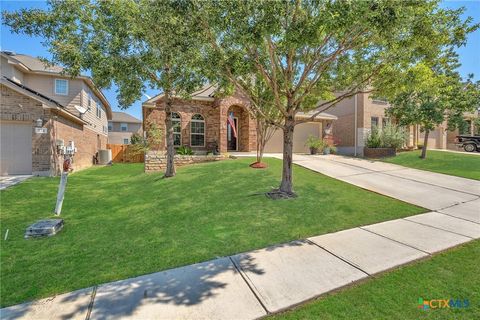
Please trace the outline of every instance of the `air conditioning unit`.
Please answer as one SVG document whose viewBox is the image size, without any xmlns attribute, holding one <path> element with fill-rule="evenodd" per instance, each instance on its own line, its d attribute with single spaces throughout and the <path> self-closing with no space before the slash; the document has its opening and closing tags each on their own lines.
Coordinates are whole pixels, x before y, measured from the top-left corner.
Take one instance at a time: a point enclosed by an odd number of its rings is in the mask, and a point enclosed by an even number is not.
<svg viewBox="0 0 480 320">
<path fill-rule="evenodd" d="M 98 153 L 98 164 L 104 165 L 111 164 L 112 162 L 112 151 L 109 149 L 105 149 L 107 150 L 99 150 Z"/>
</svg>

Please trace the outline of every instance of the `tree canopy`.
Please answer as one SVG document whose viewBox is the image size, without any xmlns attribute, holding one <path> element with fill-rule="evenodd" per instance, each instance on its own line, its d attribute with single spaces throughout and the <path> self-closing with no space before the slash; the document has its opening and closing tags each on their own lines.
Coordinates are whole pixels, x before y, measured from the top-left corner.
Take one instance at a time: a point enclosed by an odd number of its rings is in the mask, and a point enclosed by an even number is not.
<svg viewBox="0 0 480 320">
<path fill-rule="evenodd" d="M 294 125 L 310 120 L 345 99 L 361 92 L 389 91 L 395 89 L 394 83 L 397 76 L 420 61 L 436 60 L 444 51 L 465 43 L 467 34 L 477 28 L 470 18 L 462 20 L 460 10 L 439 9 L 438 1 L 405 1 L 387 0 L 365 1 L 324 1 L 320 0 L 286 1 L 241 1 L 227 0 L 222 1 L 195 1 L 198 24 L 205 32 L 210 62 L 206 64 L 217 70 L 214 75 L 220 75 L 219 83 L 229 82 L 249 96 L 255 96 L 255 81 L 251 81 L 253 72 L 256 79 L 266 84 L 275 106 L 282 115 L 280 119 L 269 119 L 284 131 L 283 173 L 279 191 L 289 195 L 293 194 L 292 181 L 292 151 Z M 299 112 L 306 112 L 316 110 L 310 119 L 297 120 L 295 116 Z M 263 104 L 253 105 L 261 115 Z"/>
<path fill-rule="evenodd" d="M 52 54 L 54 62 L 59 62 L 66 67 L 65 72 L 75 77 L 83 71 L 90 71 L 94 81 L 101 88 L 110 87 L 113 82 L 118 86 L 118 100 L 121 107 L 125 108 L 140 99 L 148 86 L 163 92 L 165 96 L 167 159 L 166 177 L 175 176 L 173 132 L 171 120 L 171 108 L 174 94 L 186 96 L 206 81 L 199 68 L 201 38 L 191 19 L 192 2 L 183 0 L 161 1 L 139 0 L 110 1 L 66 0 L 64 1 L 48 1 L 48 10 L 26 9 L 11 13 L 3 12 L 5 23 L 11 27 L 14 32 L 22 32 L 43 37 L 44 43 Z"/>
<path fill-rule="evenodd" d="M 109 88 L 113 82 L 118 86 L 118 100 L 121 107 L 127 107 L 141 98 L 147 86 L 163 91 L 170 88 L 180 94 L 189 94 L 205 81 L 198 67 L 200 37 L 193 26 L 188 13 L 191 9 L 191 3 L 187 1 L 150 1 L 146 0 L 104 1 L 93 2 L 88 0 L 67 0 L 63 1 L 48 1 L 48 9 L 22 9 L 16 12 L 3 12 L 4 22 L 14 32 L 40 36 L 52 55 L 52 62 L 57 62 L 65 66 L 65 72 L 75 77 L 84 72 L 90 72 L 95 84 L 102 88 Z"/>
<path fill-rule="evenodd" d="M 66 65 L 69 73 L 76 75 L 83 70 L 91 70 L 95 82 L 104 87 L 114 81 L 119 87 L 119 100 L 125 107 L 140 97 L 146 85 L 164 90 L 166 97 L 168 155 L 173 162 L 173 142 L 169 111 L 172 92 L 189 92 L 206 77 L 227 89 L 233 87 L 252 99 L 254 111 L 282 130 L 284 139 L 282 180 L 278 191 L 288 196 L 293 195 L 292 172 L 293 135 L 296 125 L 309 119 L 297 120 L 296 113 L 314 110 L 311 119 L 345 99 L 361 92 L 384 93 L 390 95 L 397 89 L 396 79 L 421 61 L 429 66 L 447 51 L 465 44 L 468 34 L 477 28 L 471 18 L 461 19 L 462 10 L 440 9 L 438 0 L 375 0 L 353 1 L 309 0 L 272 1 L 266 0 L 184 0 L 162 1 L 138 0 L 110 1 L 68 0 L 49 2 L 49 11 L 35 9 L 3 14 L 6 22 L 14 31 L 43 36 L 55 59 Z M 255 94 L 260 83 L 266 89 L 262 95 Z M 264 108 L 276 107 L 271 117 Z"/>
</svg>

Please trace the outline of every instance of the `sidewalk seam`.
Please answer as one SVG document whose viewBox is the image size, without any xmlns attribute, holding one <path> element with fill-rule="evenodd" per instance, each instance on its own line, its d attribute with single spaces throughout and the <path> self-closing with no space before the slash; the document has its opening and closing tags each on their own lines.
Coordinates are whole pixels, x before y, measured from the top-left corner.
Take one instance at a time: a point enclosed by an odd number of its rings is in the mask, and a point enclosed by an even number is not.
<svg viewBox="0 0 480 320">
<path fill-rule="evenodd" d="M 432 254 L 428 252 L 410 245 L 407 244 L 388 237 L 370 230 L 366 229 L 363 227 L 358 227 L 361 229 L 371 233 L 382 237 L 387 239 L 409 247 L 422 252 L 428 255 L 429 256 L 433 255 Z M 393 220 L 388 220 L 391 221 L 395 221 Z"/>
<path fill-rule="evenodd" d="M 258 295 L 252 287 L 253 283 L 252 281 L 252 285 L 247 281 L 246 277 L 241 270 L 240 266 L 237 266 L 234 260 L 231 256 L 228 256 L 228 257 L 234 266 L 237 271 L 240 275 L 248 287 L 262 307 L 266 313 L 266 315 L 267 315 L 271 314 L 263 303 Z"/>
<path fill-rule="evenodd" d="M 327 252 L 335 257 L 340 260 L 344 262 L 362 272 L 366 274 L 368 276 L 366 277 L 371 277 L 373 275 L 369 273 L 360 268 L 360 267 L 336 254 L 327 249 L 312 241 L 308 239 L 306 239 L 307 242 L 314 245 L 323 250 Z"/>
<path fill-rule="evenodd" d="M 416 223 L 420 225 L 433 228 L 438 230 L 448 232 L 457 235 L 462 236 L 468 238 L 472 240 L 476 239 L 475 238 L 462 234 L 452 231 L 444 229 L 434 226 L 419 222 L 418 221 L 410 220 L 409 220 L 407 216 L 406 218 L 400 218 L 403 220 L 410 222 Z"/>
<path fill-rule="evenodd" d="M 459 205 L 471 202 L 476 201 L 480 199 L 480 196 L 477 196 L 477 198 L 472 200 L 469 200 L 461 202 L 448 206 L 437 209 L 436 210 L 436 211 L 448 209 L 456 206 Z"/>
<path fill-rule="evenodd" d="M 94 302 L 96 295 L 96 293 L 98 286 L 94 286 L 92 292 L 90 302 L 88 306 L 87 312 L 85 320 L 89 320 L 90 318 L 93 307 Z"/>
<path fill-rule="evenodd" d="M 463 221 L 470 222 L 475 224 L 480 225 L 480 223 L 463 218 L 459 217 L 446 213 L 439 211 L 435 211 L 435 212 L 451 217 L 463 220 Z M 443 210 L 442 208 L 441 210 Z"/>
</svg>

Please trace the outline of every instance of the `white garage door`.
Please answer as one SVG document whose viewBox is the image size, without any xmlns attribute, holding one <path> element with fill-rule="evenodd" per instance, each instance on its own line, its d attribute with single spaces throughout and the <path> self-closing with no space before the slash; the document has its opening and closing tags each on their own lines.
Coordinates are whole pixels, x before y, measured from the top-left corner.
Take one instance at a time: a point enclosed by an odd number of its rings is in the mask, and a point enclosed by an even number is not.
<svg viewBox="0 0 480 320">
<path fill-rule="evenodd" d="M 0 125 L 0 165 L 1 175 L 14 174 L 32 174 L 32 127 L 31 123 L 6 123 L 2 122 Z"/>
<path fill-rule="evenodd" d="M 316 137 L 320 136 L 322 130 L 320 121 L 313 123 L 303 123 L 296 126 L 294 131 L 293 148 L 293 152 L 298 153 L 308 153 L 309 151 L 305 144 L 306 141 L 309 135 L 312 135 Z M 267 143 L 265 147 L 265 152 L 283 152 L 283 130 L 277 130 L 272 137 Z"/>
</svg>

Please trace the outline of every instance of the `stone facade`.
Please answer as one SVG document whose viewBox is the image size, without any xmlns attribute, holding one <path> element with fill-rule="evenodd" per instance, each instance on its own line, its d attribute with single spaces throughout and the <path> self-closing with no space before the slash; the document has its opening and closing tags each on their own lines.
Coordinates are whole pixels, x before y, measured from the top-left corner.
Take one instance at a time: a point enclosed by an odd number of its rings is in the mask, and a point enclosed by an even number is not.
<svg viewBox="0 0 480 320">
<path fill-rule="evenodd" d="M 222 154 L 228 151 L 227 140 L 227 119 L 229 112 L 233 112 L 233 116 L 238 118 L 238 151 L 256 151 L 256 128 L 255 121 L 250 115 L 247 109 L 249 105 L 248 99 L 240 95 L 236 94 L 235 95 L 213 101 L 202 101 L 194 100 L 188 101 L 176 99 L 172 107 L 172 112 L 178 113 L 181 119 L 181 139 L 182 145 L 189 146 L 196 152 L 213 151 L 217 145 L 219 150 Z M 148 133 L 148 129 L 149 123 L 155 123 L 165 134 L 165 108 L 163 100 L 158 100 L 154 107 L 143 107 L 143 112 L 144 130 Z M 191 118 L 196 114 L 201 114 L 205 121 L 205 146 L 191 146 Z M 166 141 L 164 138 L 158 149 L 165 150 L 166 146 Z"/>
<path fill-rule="evenodd" d="M 2 122 L 18 122 L 31 124 L 32 130 L 32 173 L 35 175 L 53 175 L 57 174 L 61 171 L 63 160 L 63 156 L 57 150 L 57 140 L 62 140 L 66 146 L 70 141 L 74 141 L 77 151 L 73 159 L 73 167 L 75 171 L 93 165 L 93 157 L 99 149 L 106 149 L 107 136 L 91 130 L 78 121 L 73 121 L 54 109 L 47 106 L 41 102 L 30 97 L 22 94 L 1 84 L 1 108 L 0 117 Z M 38 118 L 43 120 L 43 128 L 47 128 L 47 134 L 35 133 L 35 122 Z"/>
<path fill-rule="evenodd" d="M 145 171 L 146 173 L 162 171 L 166 168 L 167 158 L 165 152 L 161 151 L 148 151 L 145 156 Z M 175 155 L 174 161 L 176 166 L 182 166 L 191 164 L 222 160 L 227 158 L 223 155 Z"/>
</svg>

